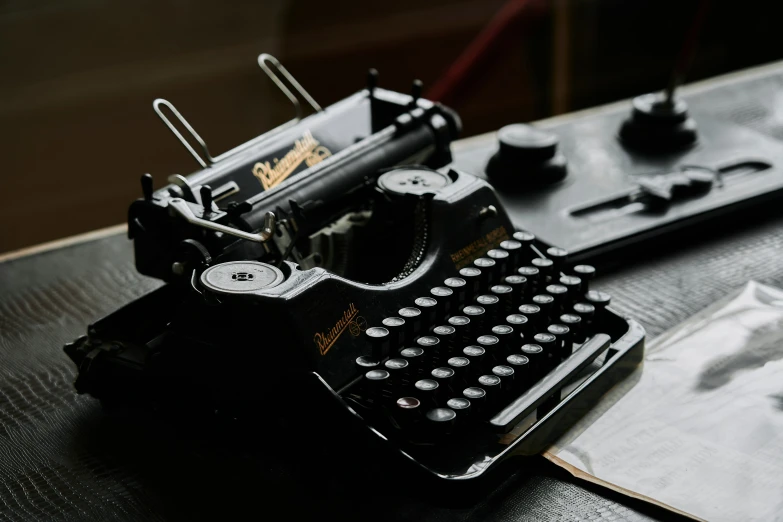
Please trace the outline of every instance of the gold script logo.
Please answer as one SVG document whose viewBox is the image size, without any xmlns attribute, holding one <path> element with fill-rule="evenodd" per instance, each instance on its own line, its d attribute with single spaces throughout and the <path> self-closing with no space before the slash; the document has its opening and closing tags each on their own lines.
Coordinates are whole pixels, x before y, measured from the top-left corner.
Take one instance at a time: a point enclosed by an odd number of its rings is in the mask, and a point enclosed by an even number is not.
<svg viewBox="0 0 783 522">
<path fill-rule="evenodd" d="M 363 317 L 358 316 L 358 310 L 352 302 L 332 328 L 325 332 L 317 332 L 314 336 L 314 342 L 318 347 L 321 355 L 325 355 L 332 347 L 347 328 L 352 336 L 359 336 L 363 330 L 366 330 L 367 326 L 366 322 Z"/>
<path fill-rule="evenodd" d="M 309 167 L 321 162 L 327 157 L 331 156 L 331 152 L 314 138 L 309 130 L 306 130 L 301 139 L 295 141 L 294 147 L 280 159 L 274 158 L 272 162 L 257 162 L 252 169 L 253 174 L 260 182 L 265 190 L 276 186 L 292 174 L 303 161 Z"/>
</svg>

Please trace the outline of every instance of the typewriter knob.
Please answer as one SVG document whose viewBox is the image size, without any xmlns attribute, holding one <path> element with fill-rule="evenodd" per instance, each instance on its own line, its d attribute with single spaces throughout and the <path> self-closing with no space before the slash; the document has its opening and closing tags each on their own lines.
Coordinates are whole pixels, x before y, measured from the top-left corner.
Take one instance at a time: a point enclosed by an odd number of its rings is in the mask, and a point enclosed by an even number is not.
<svg viewBox="0 0 783 522">
<path fill-rule="evenodd" d="M 402 168 L 387 172 L 380 176 L 378 180 L 378 185 L 382 190 L 388 194 L 396 196 L 404 196 L 408 195 L 419 196 L 429 193 L 435 193 L 452 182 L 448 175 L 436 171 L 425 169 L 418 169 Z"/>
<path fill-rule="evenodd" d="M 491 181 L 502 185 L 523 186 L 546 184 L 559 181 L 565 177 L 567 172 L 566 161 L 563 155 L 557 153 L 558 137 L 554 134 L 525 124 L 516 124 L 503 127 L 498 132 L 499 151 L 488 161 L 486 172 Z"/>
<path fill-rule="evenodd" d="M 215 265 L 204 271 L 201 276 L 201 283 L 208 290 L 217 294 L 230 295 L 243 294 L 276 287 L 286 278 L 281 270 L 271 265 L 254 261 L 233 261 Z"/>
</svg>

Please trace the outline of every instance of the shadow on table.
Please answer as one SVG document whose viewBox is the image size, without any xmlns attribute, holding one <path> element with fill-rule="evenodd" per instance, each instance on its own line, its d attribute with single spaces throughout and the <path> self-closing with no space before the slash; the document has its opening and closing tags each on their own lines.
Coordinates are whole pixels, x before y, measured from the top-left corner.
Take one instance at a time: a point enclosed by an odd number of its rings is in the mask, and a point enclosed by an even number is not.
<svg viewBox="0 0 783 522">
<path fill-rule="evenodd" d="M 285 419 L 238 427 L 166 422 L 160 419 L 132 412 L 103 412 L 96 404 L 94 416 L 82 426 L 78 442 L 79 452 L 88 448 L 93 466 L 131 477 L 140 485 L 134 500 L 153 513 L 172 520 L 241 520 L 250 518 L 265 520 L 419 520 L 456 521 L 506 519 L 512 515 L 514 520 L 575 519 L 611 514 L 623 519 L 672 519 L 672 513 L 588 483 L 576 482 L 569 474 L 540 458 L 515 460 L 484 483 L 458 491 L 440 491 L 413 481 L 366 446 L 351 446 L 340 437 L 339 426 L 299 426 Z"/>
</svg>

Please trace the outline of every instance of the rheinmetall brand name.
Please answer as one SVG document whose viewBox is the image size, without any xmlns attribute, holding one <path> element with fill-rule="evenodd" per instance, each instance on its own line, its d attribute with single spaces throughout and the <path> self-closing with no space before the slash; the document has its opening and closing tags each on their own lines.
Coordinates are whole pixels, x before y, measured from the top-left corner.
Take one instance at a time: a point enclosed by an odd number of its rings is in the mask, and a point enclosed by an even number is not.
<svg viewBox="0 0 783 522">
<path fill-rule="evenodd" d="M 317 332 L 314 336 L 314 342 L 318 347 L 321 355 L 325 355 L 344 332 L 351 324 L 359 312 L 354 303 L 351 303 L 348 308 L 344 311 L 342 316 L 336 321 L 335 325 L 325 332 Z"/>
<path fill-rule="evenodd" d="M 295 141 L 293 148 L 280 159 L 274 157 L 272 161 L 257 162 L 252 169 L 253 174 L 260 182 L 265 190 L 272 188 L 279 184 L 292 174 L 303 162 L 309 167 L 321 162 L 325 158 L 331 156 L 331 152 L 317 141 L 309 130 L 304 132 L 302 138 Z"/>
</svg>

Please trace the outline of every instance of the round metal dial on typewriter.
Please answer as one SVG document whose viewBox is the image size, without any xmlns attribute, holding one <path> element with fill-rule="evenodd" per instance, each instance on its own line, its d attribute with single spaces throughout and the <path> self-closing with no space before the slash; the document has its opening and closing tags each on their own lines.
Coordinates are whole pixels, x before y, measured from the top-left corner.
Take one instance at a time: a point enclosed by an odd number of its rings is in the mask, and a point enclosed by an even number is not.
<svg viewBox="0 0 783 522">
<path fill-rule="evenodd" d="M 221 294 L 242 294 L 275 287 L 284 281 L 285 276 L 281 270 L 268 264 L 254 261 L 233 261 L 212 266 L 203 272 L 201 276 L 201 283 L 209 290 Z"/>
<path fill-rule="evenodd" d="M 436 171 L 425 169 L 414 169 L 402 168 L 387 172 L 380 176 L 378 180 L 378 186 L 386 192 L 395 195 L 413 195 L 417 196 L 429 193 L 435 193 L 452 182 L 448 175 Z"/>
</svg>

